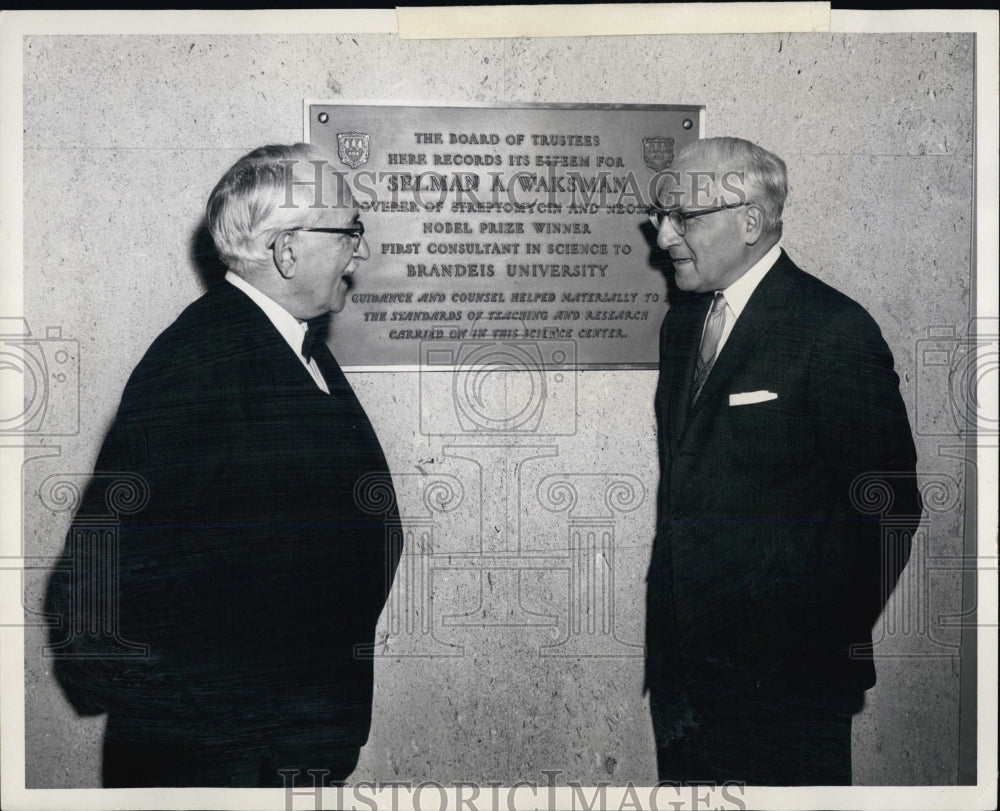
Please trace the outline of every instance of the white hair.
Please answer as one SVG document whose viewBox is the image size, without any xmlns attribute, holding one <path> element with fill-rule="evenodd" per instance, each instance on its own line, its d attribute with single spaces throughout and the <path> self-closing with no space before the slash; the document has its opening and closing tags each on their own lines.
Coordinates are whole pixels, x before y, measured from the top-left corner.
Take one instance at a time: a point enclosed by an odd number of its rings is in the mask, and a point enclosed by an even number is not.
<svg viewBox="0 0 1000 811">
<path fill-rule="evenodd" d="M 689 168 L 703 162 L 707 171 L 733 173 L 739 177 L 746 202 L 753 202 L 760 206 L 764 213 L 764 232 L 771 235 L 780 236 L 782 229 L 782 214 L 788 186 L 786 165 L 781 158 L 748 140 L 732 137 L 718 137 L 694 141 L 681 150 L 675 163 L 683 162 Z"/>
<path fill-rule="evenodd" d="M 300 143 L 292 145 L 272 145 L 261 147 L 244 156 L 231 167 L 217 184 L 209 197 L 206 212 L 208 226 L 221 259 L 229 269 L 242 275 L 268 259 L 267 246 L 284 229 L 317 223 L 322 208 L 311 204 L 321 192 L 312 181 L 319 179 L 326 161 L 323 153 L 311 144 Z"/>
</svg>

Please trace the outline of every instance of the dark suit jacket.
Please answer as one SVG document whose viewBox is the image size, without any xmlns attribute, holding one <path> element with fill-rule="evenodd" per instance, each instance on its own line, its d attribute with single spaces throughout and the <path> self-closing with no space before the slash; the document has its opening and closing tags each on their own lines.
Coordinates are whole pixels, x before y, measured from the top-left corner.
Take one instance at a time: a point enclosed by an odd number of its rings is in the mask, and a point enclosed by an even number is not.
<svg viewBox="0 0 1000 811">
<path fill-rule="evenodd" d="M 341 380 L 324 395 L 260 308 L 229 283 L 220 283 L 195 302 L 154 342 L 130 378 L 68 538 L 64 566 L 51 576 L 46 608 L 59 621 L 50 634 L 58 653 L 54 671 L 73 706 L 82 714 L 108 713 L 108 734 L 127 747 L 129 741 L 197 746 L 204 741 L 236 752 L 250 744 L 272 746 L 276 756 L 303 743 L 312 747 L 322 767 L 323 748 L 360 747 L 368 737 L 374 671 L 370 656 L 356 655 L 355 646 L 371 644 L 401 550 L 386 532 L 396 523 L 395 501 L 383 451 L 352 389 Z M 84 547 L 77 531 L 89 517 L 106 512 L 107 483 L 119 471 L 142 476 L 150 496 L 146 507 L 121 519 L 117 535 L 117 562 L 106 548 Z M 92 577 L 72 579 L 72 569 L 118 565 L 117 626 L 112 633 L 73 633 L 73 624 L 107 585 Z M 355 488 L 361 476 L 380 477 L 384 501 L 373 506 Z M 146 658 L 114 658 L 123 646 L 113 638 L 149 646 Z"/>
<path fill-rule="evenodd" d="M 695 363 L 711 296 L 694 297 L 670 307 L 661 331 L 661 369 L 656 398 L 660 467 L 657 531 L 648 579 L 647 628 L 647 687 L 664 692 L 683 688 L 709 702 L 719 682 L 747 687 L 772 679 L 795 688 L 863 691 L 875 682 L 870 653 L 872 627 L 909 554 L 909 536 L 922 511 L 915 476 L 915 451 L 890 352 L 872 318 L 857 303 L 801 270 L 783 253 L 748 301 L 694 406 L 690 405 Z M 777 393 L 777 399 L 746 405 L 730 405 L 730 394 L 761 391 Z M 906 530 L 892 541 L 882 542 L 882 519 L 902 516 Z M 888 492 L 892 505 L 880 510 L 872 494 Z M 872 474 L 881 484 L 861 478 Z"/>
</svg>

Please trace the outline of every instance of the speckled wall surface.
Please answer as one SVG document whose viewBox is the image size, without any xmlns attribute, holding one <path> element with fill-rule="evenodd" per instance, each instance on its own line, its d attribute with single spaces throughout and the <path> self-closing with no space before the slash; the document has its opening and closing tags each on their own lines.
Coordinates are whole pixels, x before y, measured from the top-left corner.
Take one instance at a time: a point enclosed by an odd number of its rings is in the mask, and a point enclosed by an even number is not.
<svg viewBox="0 0 1000 811">
<path fill-rule="evenodd" d="M 88 473 L 127 376 L 152 339 L 201 291 L 195 237 L 206 196 L 223 170 L 256 145 L 302 139 L 302 99 L 705 104 L 706 136 L 732 134 L 755 140 L 787 160 L 791 182 L 783 244 L 800 265 L 859 300 L 877 319 L 894 353 L 918 442 L 921 473 L 938 488 L 903 589 L 892 599 L 879 646 L 879 681 L 855 727 L 855 781 L 867 784 L 948 784 L 957 780 L 960 657 L 957 632 L 938 619 L 961 609 L 958 574 L 930 564 L 962 553 L 964 477 L 960 438 L 941 370 L 920 361 L 930 327 L 964 331 L 969 321 L 974 39 L 966 34 L 720 36 L 406 42 L 389 35 L 28 37 L 24 48 L 24 313 L 36 334 L 53 325 L 79 344 L 81 420 L 79 433 L 29 453 L 25 466 L 25 554 L 51 556 L 59 550 L 70 516 L 43 506 L 37 488 L 50 473 Z M 418 430 L 419 384 L 417 373 L 354 374 L 351 379 L 385 446 L 411 530 L 407 566 L 428 566 L 427 542 L 441 555 L 482 544 L 520 549 L 510 569 L 485 572 L 443 567 L 427 579 L 425 595 L 396 590 L 418 608 L 382 622 L 372 734 L 353 779 L 546 781 L 543 771 L 558 771 L 557 781 L 655 783 L 652 733 L 641 689 L 644 578 L 652 537 L 656 467 L 652 400 L 656 374 L 648 371 L 579 374 L 576 435 L 470 452 L 466 437 L 427 437 Z M 38 627 L 27 632 L 27 786 L 98 786 L 101 720 L 76 718 L 50 676 Z M 569 635 L 570 563 L 556 570 L 529 566 L 532 552 L 566 548 L 572 522 L 602 508 L 615 536 L 610 585 L 615 629 L 580 651 L 559 643 Z M 462 502 L 451 512 L 428 517 L 420 497 L 425 473 L 460 484 Z M 575 507 L 538 498 L 542 482 L 570 478 L 580 497 Z M 38 610 L 44 573 L 28 572 L 26 606 Z M 607 511 L 603 494 L 615 479 L 629 482 L 624 500 Z"/>
</svg>

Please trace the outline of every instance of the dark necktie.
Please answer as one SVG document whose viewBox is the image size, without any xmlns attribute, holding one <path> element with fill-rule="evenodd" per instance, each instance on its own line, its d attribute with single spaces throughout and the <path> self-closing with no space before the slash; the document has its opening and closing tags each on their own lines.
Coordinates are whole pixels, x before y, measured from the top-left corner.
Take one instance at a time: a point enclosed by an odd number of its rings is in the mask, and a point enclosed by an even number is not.
<svg viewBox="0 0 1000 811">
<path fill-rule="evenodd" d="M 325 313 L 307 321 L 307 330 L 303 339 L 302 354 L 307 361 L 315 360 L 331 394 L 335 394 L 335 389 L 348 385 L 344 375 L 326 343 L 329 327 L 329 313 Z"/>
<path fill-rule="evenodd" d="M 725 315 L 726 301 L 722 292 L 716 292 L 712 305 L 705 324 L 699 355 L 696 365 L 696 372 L 692 392 L 692 402 L 696 401 L 714 364 L 725 323 Z"/>
</svg>

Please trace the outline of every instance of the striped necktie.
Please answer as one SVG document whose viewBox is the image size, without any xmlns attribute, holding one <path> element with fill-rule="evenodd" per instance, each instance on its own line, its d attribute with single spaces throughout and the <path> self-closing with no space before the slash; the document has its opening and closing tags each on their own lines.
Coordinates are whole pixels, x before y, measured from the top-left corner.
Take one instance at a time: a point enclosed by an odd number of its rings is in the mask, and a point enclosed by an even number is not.
<svg viewBox="0 0 1000 811">
<path fill-rule="evenodd" d="M 696 401 L 714 364 L 725 324 L 726 312 L 726 301 L 722 292 L 716 292 L 705 326 L 698 359 L 696 365 L 696 370 L 693 387 L 692 402 Z"/>
</svg>

